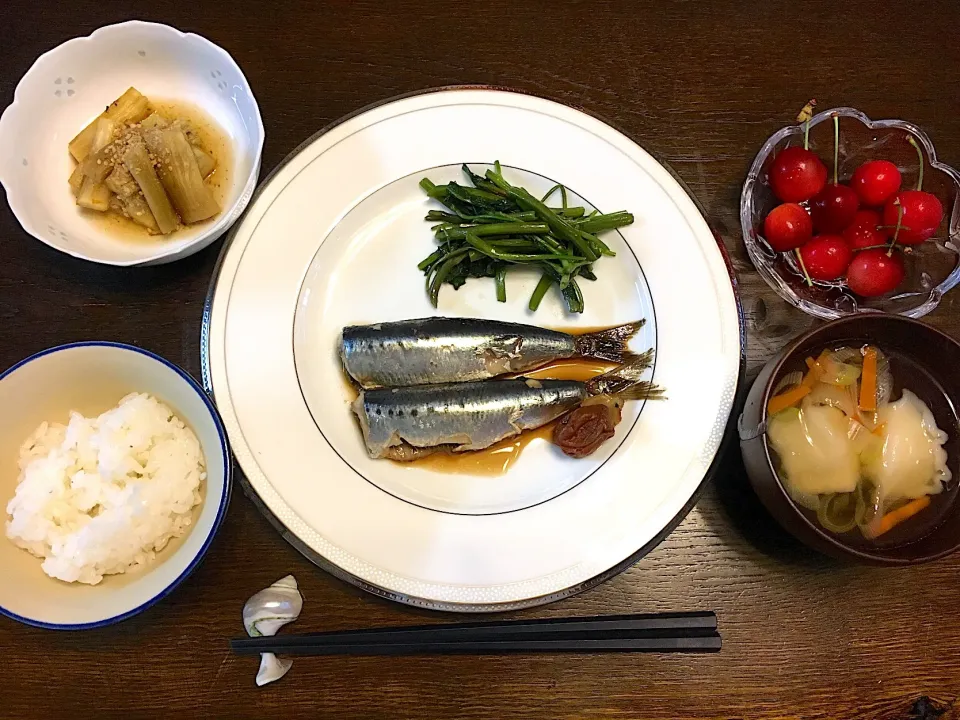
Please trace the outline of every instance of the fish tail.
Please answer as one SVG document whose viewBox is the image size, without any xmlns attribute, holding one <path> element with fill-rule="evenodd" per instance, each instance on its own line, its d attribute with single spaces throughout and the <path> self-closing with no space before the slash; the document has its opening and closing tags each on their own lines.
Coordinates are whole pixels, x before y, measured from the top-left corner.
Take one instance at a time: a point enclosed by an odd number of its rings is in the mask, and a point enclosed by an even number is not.
<svg viewBox="0 0 960 720">
<path fill-rule="evenodd" d="M 578 356 L 620 363 L 628 362 L 636 356 L 627 349 L 629 341 L 645 323 L 645 318 L 635 322 L 592 333 L 576 336 L 576 352 Z"/>
<path fill-rule="evenodd" d="M 615 395 L 625 400 L 665 399 L 665 390 L 649 381 L 640 379 L 643 374 L 652 367 L 654 356 L 653 348 L 642 353 L 634 356 L 626 363 L 608 372 L 591 379 L 586 383 L 588 392 L 592 395 Z"/>
<path fill-rule="evenodd" d="M 626 400 L 662 400 L 666 399 L 665 389 L 649 381 L 640 381 L 620 392 L 616 393 L 618 398 Z"/>
</svg>

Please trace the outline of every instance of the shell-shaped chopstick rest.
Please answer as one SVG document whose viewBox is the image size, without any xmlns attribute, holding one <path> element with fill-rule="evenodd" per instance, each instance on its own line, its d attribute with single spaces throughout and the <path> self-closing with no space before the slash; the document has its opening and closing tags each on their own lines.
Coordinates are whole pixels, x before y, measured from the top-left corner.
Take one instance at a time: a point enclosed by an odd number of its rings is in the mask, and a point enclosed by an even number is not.
<svg viewBox="0 0 960 720">
<path fill-rule="evenodd" d="M 295 579 L 292 575 L 288 575 L 252 596 L 245 604 L 242 613 L 245 629 L 250 637 L 272 636 L 284 625 L 297 619 L 302 609 L 302 598 Z M 279 679 L 287 673 L 292 665 L 292 660 L 288 659 L 281 660 L 271 653 L 262 653 L 260 666 L 256 679 L 257 686 L 261 686 Z"/>
</svg>

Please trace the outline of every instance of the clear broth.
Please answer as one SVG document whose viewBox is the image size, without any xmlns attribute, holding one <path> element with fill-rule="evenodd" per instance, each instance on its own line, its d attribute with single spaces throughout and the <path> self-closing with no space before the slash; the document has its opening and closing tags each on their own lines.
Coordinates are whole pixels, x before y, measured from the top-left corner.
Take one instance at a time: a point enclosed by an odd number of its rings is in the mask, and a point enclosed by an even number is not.
<svg viewBox="0 0 960 720">
<path fill-rule="evenodd" d="M 914 393 L 929 407 L 940 429 L 947 433 L 948 438 L 944 446 L 948 455 L 947 465 L 953 475 L 940 494 L 931 496 L 931 505 L 874 540 L 866 539 L 858 527 L 838 535 L 850 547 L 862 549 L 899 546 L 916 541 L 929 534 L 942 523 L 960 494 L 960 418 L 949 396 L 940 384 L 921 364 L 901 353 L 878 345 L 889 360 L 894 382 L 892 400 L 900 399 L 904 388 Z M 844 347 L 861 347 L 871 342 L 865 339 L 832 343 L 828 349 Z M 817 527 L 829 533 L 820 523 L 815 512 L 797 505 L 795 506 Z M 798 363 L 784 368 L 783 376 L 794 371 L 805 372 L 807 368 L 802 358 Z M 779 460 L 773 447 L 768 443 L 778 476 L 787 485 L 780 474 Z M 809 354 L 816 357 L 823 348 Z"/>
</svg>

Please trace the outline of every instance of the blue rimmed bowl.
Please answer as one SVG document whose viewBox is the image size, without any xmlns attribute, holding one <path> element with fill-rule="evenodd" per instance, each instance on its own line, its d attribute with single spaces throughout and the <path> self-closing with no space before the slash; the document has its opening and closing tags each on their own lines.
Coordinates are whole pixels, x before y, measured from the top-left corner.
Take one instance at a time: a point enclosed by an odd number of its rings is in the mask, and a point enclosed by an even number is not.
<svg viewBox="0 0 960 720">
<path fill-rule="evenodd" d="M 202 488 L 203 502 L 194 509 L 193 521 L 186 535 L 169 543 L 146 568 L 124 574 L 107 576 L 96 586 L 60 582 L 43 573 L 39 559 L 0 536 L 0 565 L 3 569 L 3 580 L 0 584 L 0 613 L 27 624 L 52 629 L 90 629 L 115 623 L 141 612 L 170 594 L 200 563 L 225 517 L 231 492 L 232 463 L 222 422 L 213 404 L 196 381 L 183 370 L 153 353 L 128 345 L 109 342 L 81 342 L 52 348 L 27 358 L 0 375 L 0 501 L 4 508 L 14 494 L 18 478 L 18 453 L 20 445 L 42 421 L 66 422 L 71 409 L 92 417 L 111 408 L 130 392 L 147 392 L 169 406 L 196 434 L 204 453 L 207 476 Z"/>
<path fill-rule="evenodd" d="M 944 218 L 935 236 L 923 244 L 911 247 L 904 255 L 906 278 L 890 295 L 869 299 L 859 298 L 849 291 L 842 282 L 814 282 L 812 286 L 806 285 L 792 253 L 774 252 L 762 237 L 764 217 L 779 203 L 771 189 L 766 175 L 775 155 L 787 146 L 803 145 L 803 125 L 795 124 L 781 129 L 766 141 L 751 166 L 741 194 L 740 216 L 745 246 L 755 267 L 768 284 L 786 301 L 810 315 L 829 320 L 862 312 L 883 312 L 919 318 L 935 309 L 944 295 L 960 282 L 960 171 L 939 161 L 930 138 L 917 126 L 902 120 L 872 120 L 855 108 L 841 107 L 818 113 L 810 122 L 810 147 L 831 171 L 833 166 L 834 143 L 833 116 L 838 116 L 840 133 L 838 175 L 841 182 L 848 181 L 857 167 L 867 160 L 886 159 L 897 165 L 903 177 L 902 189 L 915 187 L 920 166 L 916 150 L 906 139 L 913 136 L 922 150 L 924 169 L 923 189 L 936 195 L 944 207 Z"/>
</svg>

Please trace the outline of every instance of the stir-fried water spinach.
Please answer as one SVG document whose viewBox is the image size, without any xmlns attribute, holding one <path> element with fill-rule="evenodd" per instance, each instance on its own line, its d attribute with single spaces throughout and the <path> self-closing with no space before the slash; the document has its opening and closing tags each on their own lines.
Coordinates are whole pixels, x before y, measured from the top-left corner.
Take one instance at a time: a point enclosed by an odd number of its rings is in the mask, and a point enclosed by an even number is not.
<svg viewBox="0 0 960 720">
<path fill-rule="evenodd" d="M 631 224 L 634 216 L 626 211 L 603 214 L 568 205 L 567 189 L 558 184 L 539 200 L 522 187 L 511 185 L 503 176 L 500 164 L 496 162 L 482 177 L 463 164 L 463 171 L 472 186 L 452 182 L 438 186 L 426 177 L 419 184 L 429 197 L 441 203 L 447 210 L 429 210 L 425 219 L 431 223 L 439 247 L 417 266 L 426 274 L 426 287 L 432 304 L 436 308 L 441 287 L 447 283 L 457 290 L 470 278 L 494 278 L 497 301 L 506 302 L 505 276 L 512 266 L 527 266 L 539 269 L 543 275 L 529 301 L 530 311 L 536 311 L 547 292 L 555 285 L 559 287 L 569 312 L 582 313 L 585 305 L 577 279 L 596 280 L 592 265 L 603 256 L 614 257 L 615 253 L 599 238 L 599 234 Z M 560 195 L 561 207 L 551 207 L 545 203 L 556 193 Z"/>
</svg>

